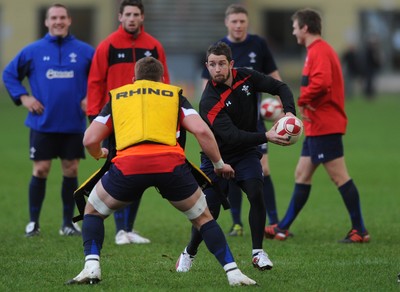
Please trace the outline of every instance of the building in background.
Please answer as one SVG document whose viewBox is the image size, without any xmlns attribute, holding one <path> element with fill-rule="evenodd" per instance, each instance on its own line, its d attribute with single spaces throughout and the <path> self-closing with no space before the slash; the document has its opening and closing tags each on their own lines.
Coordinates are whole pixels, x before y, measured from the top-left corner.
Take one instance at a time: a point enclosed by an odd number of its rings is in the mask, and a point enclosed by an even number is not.
<svg viewBox="0 0 400 292">
<path fill-rule="evenodd" d="M 380 71 L 379 86 L 382 90 L 400 92 L 399 80 L 400 70 L 400 0 L 351 0 L 324 1 L 312 0 L 307 2 L 308 6 L 321 12 L 323 21 L 323 36 L 340 55 L 345 51 L 349 44 L 355 44 L 361 60 L 366 53 L 367 44 L 372 36 L 378 36 L 377 40 L 381 48 L 382 64 Z M 252 0 L 250 7 L 250 12 L 253 16 L 254 29 L 267 38 L 283 74 L 284 79 L 292 80 L 293 68 L 297 67 L 295 59 L 305 52 L 304 48 L 297 46 L 293 37 L 290 18 L 294 11 L 304 7 L 295 0 L 286 0 L 284 5 L 276 1 Z"/>
<path fill-rule="evenodd" d="M 170 0 L 166 1 L 156 0 L 143 0 L 145 5 L 146 31 L 160 40 L 165 48 L 172 82 L 183 86 L 188 96 L 199 97 L 200 72 L 205 60 L 204 52 L 213 41 L 226 33 L 224 25 L 224 9 L 230 4 L 239 2 L 246 6 L 250 15 L 250 32 L 264 36 L 270 45 L 284 80 L 295 89 L 298 85 L 305 49 L 296 44 L 296 40 L 292 35 L 292 23 L 290 19 L 293 12 L 304 7 L 298 0 L 248 0 L 238 1 L 218 0 Z M 383 62 L 378 87 L 389 91 L 400 90 L 400 82 L 390 82 L 400 76 L 400 0 L 341 0 L 331 1 L 309 0 L 305 4 L 321 12 L 323 19 L 323 37 L 332 44 L 338 53 L 343 52 L 349 42 L 356 43 L 361 51 L 370 34 L 377 34 L 382 45 Z M 55 2 L 51 0 L 31 0 L 27 1 L 17 0 L 0 0 L 0 68 L 3 69 L 4 65 L 13 57 L 16 51 L 44 34 L 43 15 L 47 6 Z M 74 23 L 73 33 L 79 38 L 95 46 L 117 27 L 118 22 L 116 18 L 119 0 L 63 0 L 59 1 L 70 8 Z"/>
<path fill-rule="evenodd" d="M 17 0 L 0 0 L 0 69 L 3 70 L 4 66 L 14 57 L 16 52 L 20 50 L 28 44 L 44 36 L 47 30 L 44 24 L 44 16 L 48 7 L 52 4 L 59 2 L 69 7 L 74 24 L 71 28 L 72 33 L 78 38 L 95 46 L 108 34 L 115 29 L 117 21 L 115 18 L 117 6 L 114 4 L 118 1 L 104 0 L 31 0 L 27 1 Z"/>
</svg>

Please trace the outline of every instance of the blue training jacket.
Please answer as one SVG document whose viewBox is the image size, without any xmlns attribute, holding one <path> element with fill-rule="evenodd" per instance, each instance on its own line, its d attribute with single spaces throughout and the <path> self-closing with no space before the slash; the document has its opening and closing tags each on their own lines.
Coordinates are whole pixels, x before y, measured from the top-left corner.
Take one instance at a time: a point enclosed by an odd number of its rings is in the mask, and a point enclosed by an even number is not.
<svg viewBox="0 0 400 292">
<path fill-rule="evenodd" d="M 41 39 L 36 41 L 22 49 L 3 71 L 3 81 L 11 97 L 16 105 L 21 105 L 20 95 L 29 95 L 28 91 L 22 83 L 23 79 L 27 76 L 33 96 L 43 104 L 45 108 L 42 115 L 29 113 L 25 121 L 26 126 L 37 131 L 51 133 L 83 133 L 86 128 L 86 118 L 80 104 L 87 94 L 87 81 L 91 63 L 94 52 L 94 48 L 70 35 L 64 38 L 56 37 L 47 34 Z"/>
</svg>

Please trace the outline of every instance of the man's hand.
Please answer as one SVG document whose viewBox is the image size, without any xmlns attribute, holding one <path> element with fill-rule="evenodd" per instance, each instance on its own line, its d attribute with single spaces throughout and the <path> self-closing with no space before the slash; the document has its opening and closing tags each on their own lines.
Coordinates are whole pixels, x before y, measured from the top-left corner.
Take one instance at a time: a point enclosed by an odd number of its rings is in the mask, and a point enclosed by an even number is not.
<svg viewBox="0 0 400 292">
<path fill-rule="evenodd" d="M 232 167 L 228 164 L 224 164 L 222 168 L 214 168 L 215 173 L 219 176 L 223 177 L 225 179 L 229 179 L 234 178 L 235 174 L 235 172 Z"/>
<path fill-rule="evenodd" d="M 303 120 L 310 122 L 311 122 L 311 119 L 306 115 L 305 114 L 305 109 L 310 109 L 308 110 L 313 111 L 317 110 L 313 107 L 307 104 L 306 104 L 302 106 L 299 106 L 299 110 Z"/>
<path fill-rule="evenodd" d="M 81 101 L 80 105 L 83 112 L 86 113 L 87 107 L 87 97 L 86 97 Z"/>
<path fill-rule="evenodd" d="M 94 155 L 90 153 L 96 160 L 98 160 L 102 158 L 107 158 L 108 156 L 109 150 L 106 148 L 101 148 L 100 151 L 96 152 L 98 153 Z"/>
<path fill-rule="evenodd" d="M 20 98 L 22 105 L 25 107 L 32 113 L 40 115 L 42 114 L 44 110 L 44 106 L 34 97 L 30 95 L 21 95 Z"/>
<path fill-rule="evenodd" d="M 288 137 L 283 136 L 279 135 L 276 131 L 276 128 L 278 123 L 275 123 L 273 127 L 267 132 L 265 133 L 268 141 L 269 142 L 279 145 L 284 146 L 292 145 L 291 144 L 289 140 Z"/>
</svg>

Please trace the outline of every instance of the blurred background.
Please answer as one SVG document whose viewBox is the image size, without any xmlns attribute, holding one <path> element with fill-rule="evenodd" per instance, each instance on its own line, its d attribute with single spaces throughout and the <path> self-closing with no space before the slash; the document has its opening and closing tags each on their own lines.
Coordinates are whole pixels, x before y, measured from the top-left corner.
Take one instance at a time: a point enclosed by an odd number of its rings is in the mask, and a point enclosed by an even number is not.
<svg viewBox="0 0 400 292">
<path fill-rule="evenodd" d="M 308 7 L 316 9 L 321 12 L 323 23 L 323 36 L 336 50 L 342 59 L 346 77 L 351 78 L 351 64 L 355 58 L 360 66 L 358 70 L 363 71 L 368 46 L 373 45 L 379 56 L 378 72 L 376 81 L 378 93 L 393 93 L 400 92 L 400 0 L 343 0 L 329 1 L 311 0 L 302 2 L 298 0 L 248 0 L 244 1 L 210 0 L 143 0 L 145 8 L 145 30 L 159 40 L 165 48 L 172 83 L 183 87 L 185 95 L 191 99 L 199 99 L 201 92 L 200 73 L 204 65 L 206 48 L 212 43 L 225 36 L 224 13 L 227 6 L 233 3 L 243 3 L 249 11 L 250 25 L 250 33 L 257 33 L 266 39 L 275 58 L 282 77 L 294 90 L 298 89 L 306 49 L 298 45 L 292 34 L 291 15 L 298 9 Z M 44 24 L 44 18 L 47 7 L 55 0 L 0 0 L 0 69 L 2 70 L 21 48 L 44 35 L 48 31 Z M 72 15 L 72 34 L 96 47 L 99 42 L 117 28 L 119 0 L 60 0 L 59 2 L 69 7 Z M 351 94 L 361 86 L 355 80 L 353 85 L 347 87 L 352 90 Z M 4 86 L 0 80 L 0 90 Z"/>
</svg>

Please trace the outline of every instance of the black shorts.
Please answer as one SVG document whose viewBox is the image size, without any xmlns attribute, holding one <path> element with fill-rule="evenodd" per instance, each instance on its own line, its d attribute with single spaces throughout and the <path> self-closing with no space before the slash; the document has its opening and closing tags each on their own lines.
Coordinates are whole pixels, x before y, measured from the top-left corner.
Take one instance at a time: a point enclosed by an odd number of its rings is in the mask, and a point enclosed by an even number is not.
<svg viewBox="0 0 400 292">
<path fill-rule="evenodd" d="M 263 182 L 263 174 L 261 162 L 260 160 L 262 156 L 256 149 L 243 154 L 241 154 L 234 158 L 224 161 L 228 164 L 230 164 L 235 171 L 235 178 L 231 180 L 227 180 L 216 176 L 213 165 L 206 155 L 202 153 L 201 158 L 201 169 L 225 195 L 229 193 L 229 182 L 232 181 L 239 182 L 256 179 L 260 181 L 260 187 Z M 210 210 L 218 210 L 221 205 L 221 196 L 216 192 L 214 188 L 206 188 L 204 191 Z"/>
<path fill-rule="evenodd" d="M 302 151 L 301 156 L 311 157 L 312 164 L 317 164 L 327 162 L 343 156 L 344 155 L 344 151 L 342 139 L 342 134 L 330 134 L 332 135 L 315 136 L 311 137 L 307 137 L 304 139 Z"/>
<path fill-rule="evenodd" d="M 228 159 L 225 163 L 230 164 L 235 171 L 235 181 L 243 181 L 251 179 L 258 179 L 263 181 L 263 175 L 262 166 L 260 160 L 262 156 L 257 150 L 253 150 L 243 154 L 238 155 L 237 157 Z M 218 180 L 216 174 L 215 174 L 213 165 L 209 158 L 202 152 L 201 159 L 201 164 L 200 169 L 213 181 Z"/>
<path fill-rule="evenodd" d="M 162 197 L 170 201 L 181 201 L 193 195 L 199 186 L 192 174 L 187 164 L 186 163 L 175 167 L 172 173 L 139 174 L 129 175 L 124 175 L 113 163 L 111 166 L 109 171 L 102 177 L 101 181 L 105 190 L 114 198 L 121 201 L 128 202 L 139 200 L 147 188 L 154 187 L 161 193 Z"/>
<path fill-rule="evenodd" d="M 37 131 L 30 129 L 30 145 L 29 149 L 30 153 L 30 159 L 34 161 L 49 160 L 60 157 L 60 159 L 71 160 L 85 158 L 85 154 L 84 147 L 82 142 L 83 138 L 83 134 L 53 133 L 46 133 Z"/>
</svg>

